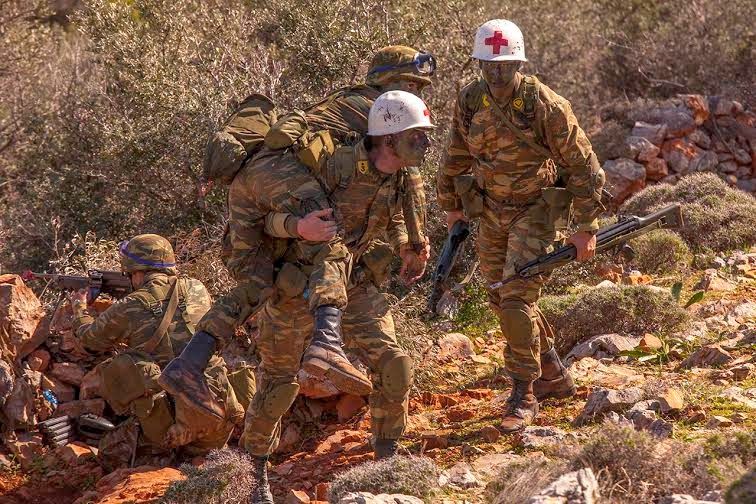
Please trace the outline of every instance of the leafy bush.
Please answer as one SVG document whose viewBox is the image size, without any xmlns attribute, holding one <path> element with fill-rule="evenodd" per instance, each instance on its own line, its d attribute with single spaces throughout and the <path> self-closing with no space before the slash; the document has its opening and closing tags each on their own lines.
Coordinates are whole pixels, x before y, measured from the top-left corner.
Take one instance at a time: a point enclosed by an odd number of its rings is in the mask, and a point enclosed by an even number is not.
<svg viewBox="0 0 756 504">
<path fill-rule="evenodd" d="M 329 491 L 329 502 L 338 502 L 346 493 L 364 491 L 376 494 L 385 493 L 396 493 L 416 496 L 422 498 L 429 497 L 438 485 L 438 469 L 434 462 L 428 458 L 411 456 L 395 456 L 388 459 L 372 462 L 368 462 L 348 470 L 340 474 L 332 481 Z"/>
<path fill-rule="evenodd" d="M 678 234 L 669 230 L 656 230 L 630 241 L 630 245 L 636 253 L 630 265 L 644 273 L 653 274 L 667 274 L 678 271 L 692 260 L 689 248 Z"/>
<path fill-rule="evenodd" d="M 209 453 L 204 464 L 200 467 L 196 467 L 189 464 L 184 464 L 179 468 L 186 476 L 185 480 L 173 482 L 161 499 L 161 504 L 218 504 L 230 502 L 248 502 L 255 485 L 253 477 L 253 462 L 247 454 L 235 449 L 226 448 L 221 450 L 214 450 Z"/>
<path fill-rule="evenodd" d="M 742 191 L 731 188 L 716 175 L 708 173 L 699 173 L 685 176 L 675 185 L 661 184 L 647 188 L 626 201 L 621 210 L 626 213 L 643 215 L 654 211 L 673 203 L 681 203 L 683 212 L 684 226 L 677 231 L 694 252 L 719 251 L 747 247 L 756 243 L 756 235 L 753 231 L 756 227 L 756 198 Z"/>
<path fill-rule="evenodd" d="M 656 291 L 644 286 L 622 286 L 618 287 L 586 289 L 576 294 L 557 296 L 545 296 L 539 301 L 539 305 L 545 316 L 554 327 L 557 335 L 555 346 L 560 355 L 566 354 L 577 344 L 594 335 L 612 333 L 642 334 L 646 332 L 659 333 L 667 333 L 684 328 L 689 320 L 688 315 L 669 294 Z"/>
</svg>

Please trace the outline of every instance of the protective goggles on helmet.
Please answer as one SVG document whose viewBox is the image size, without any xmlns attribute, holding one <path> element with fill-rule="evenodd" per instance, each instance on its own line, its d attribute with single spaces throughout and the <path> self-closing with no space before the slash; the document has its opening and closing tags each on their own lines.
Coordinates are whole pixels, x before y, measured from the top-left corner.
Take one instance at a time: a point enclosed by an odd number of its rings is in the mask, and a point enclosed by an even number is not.
<svg viewBox="0 0 756 504">
<path fill-rule="evenodd" d="M 424 52 L 420 52 L 415 55 L 413 60 L 409 62 L 392 65 L 385 65 L 374 68 L 367 74 L 370 75 L 377 73 L 385 72 L 410 66 L 414 66 L 418 73 L 422 75 L 433 75 L 436 68 L 436 61 L 431 53 Z"/>
<path fill-rule="evenodd" d="M 119 243 L 119 250 L 120 254 L 130 259 L 138 264 L 149 266 L 157 268 L 171 268 L 176 267 L 176 263 L 167 263 L 152 261 L 138 256 L 129 252 L 128 252 L 127 248 L 130 241 L 129 240 L 125 240 Z"/>
</svg>

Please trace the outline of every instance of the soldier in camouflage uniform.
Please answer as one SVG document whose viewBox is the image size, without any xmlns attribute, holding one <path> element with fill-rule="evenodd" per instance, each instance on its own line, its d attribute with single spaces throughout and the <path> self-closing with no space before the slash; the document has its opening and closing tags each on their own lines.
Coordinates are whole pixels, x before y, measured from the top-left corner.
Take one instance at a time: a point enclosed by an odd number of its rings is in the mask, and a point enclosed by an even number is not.
<svg viewBox="0 0 756 504">
<path fill-rule="evenodd" d="M 460 91 L 455 108 L 449 142 L 437 176 L 439 204 L 447 213 L 449 229 L 459 219 L 480 218 L 478 245 L 482 274 L 489 284 L 514 274 L 517 266 L 551 251 L 564 237 L 571 219 L 578 227 L 568 241 L 576 246 L 578 260 L 586 260 L 595 254 L 595 232 L 598 228 L 597 217 L 603 208 L 600 199 L 605 177 L 584 131 L 580 128 L 568 102 L 534 77 L 521 74 L 518 70 L 525 60 L 522 34 L 515 24 L 505 20 L 492 20 L 481 26 L 476 36 L 473 57 L 479 60 L 483 77 L 468 84 Z M 538 412 L 538 401 L 550 397 L 569 397 L 575 390 L 573 380 L 560 361 L 553 347 L 553 331 L 536 305 L 545 276 L 528 280 L 515 280 L 496 290 L 489 289 L 489 304 L 498 317 L 505 340 L 505 367 L 514 381 L 502 427 L 506 431 L 518 430 L 531 423 Z"/>
<path fill-rule="evenodd" d="M 346 279 L 348 254 L 339 237 L 333 238 L 336 227 L 332 222 L 319 220 L 329 214 L 327 198 L 317 180 L 311 177 L 298 187 L 274 169 L 275 157 L 283 155 L 280 151 L 263 148 L 263 152 L 247 164 L 257 163 L 263 174 L 250 184 L 233 183 L 229 195 L 229 235 L 231 244 L 225 265 L 240 284 L 216 303 L 201 323 L 194 357 L 172 363 L 164 372 L 160 382 L 164 388 L 191 401 L 199 407 L 220 415 L 220 407 L 208 404 L 207 389 L 202 382 L 200 370 L 206 354 L 216 347 L 215 341 L 206 337 L 206 333 L 222 344 L 233 336 L 235 328 L 250 316 L 273 291 L 272 284 L 278 272 L 273 258 L 279 258 L 290 243 L 264 238 L 260 217 L 237 210 L 234 200 L 251 196 L 270 201 L 270 207 L 278 210 L 265 217 L 269 235 L 300 240 L 296 246 L 311 249 L 303 255 L 320 254 L 308 273 L 310 311 L 322 321 L 304 357 L 304 368 L 313 374 L 328 376 L 341 391 L 361 395 L 369 394 L 371 388 L 370 381 L 349 363 L 339 344 L 341 338 L 338 325 L 340 313 L 346 305 Z M 379 50 L 373 59 L 365 84 L 342 89 L 304 111 L 293 115 L 295 120 L 305 120 L 310 131 L 327 131 L 335 143 L 352 144 L 367 132 L 368 112 L 375 98 L 384 90 L 398 89 L 418 94 L 429 84 L 436 65 L 432 55 L 404 46 L 390 46 Z M 425 199 L 422 178 L 417 167 L 409 167 L 403 176 L 402 203 L 410 240 L 401 253 L 406 262 L 400 275 L 408 282 L 414 282 L 422 276 L 428 259 L 429 245 L 424 232 L 425 218 Z M 272 125 L 265 142 L 292 124 L 285 117 Z M 298 212 L 305 209 L 298 197 L 304 197 L 313 210 L 304 219 Z M 276 280 L 278 289 L 288 280 L 283 277 Z M 270 173 L 274 173 L 273 180 L 261 183 Z M 326 246 L 312 241 L 330 241 Z"/>
<path fill-rule="evenodd" d="M 244 411 L 227 379 L 225 364 L 219 356 L 213 358 L 205 371 L 205 377 L 214 396 L 225 405 L 226 417 L 220 420 L 211 417 L 192 414 L 189 405 L 179 402 L 173 403 L 156 382 L 161 368 L 183 349 L 195 331 L 195 326 L 212 304 L 209 294 L 200 281 L 190 278 L 178 278 L 173 248 L 166 239 L 158 235 L 144 234 L 120 245 L 122 270 L 130 276 L 134 291 L 111 306 L 95 319 L 87 310 L 86 290 L 72 294 L 74 332 L 86 349 L 96 352 L 111 352 L 123 345 L 127 348 L 97 368 L 101 379 L 100 392 L 115 413 L 136 418 L 141 430 L 143 444 L 162 449 L 185 445 L 193 455 L 224 446 L 232 431 L 234 423 L 240 423 Z"/>
<path fill-rule="evenodd" d="M 386 276 L 392 256 L 399 251 L 405 265 L 411 260 L 404 252 L 410 250 L 400 199 L 404 166 L 420 164 L 429 144 L 425 130 L 432 127 L 428 110 L 422 100 L 406 92 L 392 91 L 377 99 L 370 114 L 368 138 L 352 146 L 341 147 L 316 170 L 307 169 L 290 154 L 264 156 L 244 167 L 232 186 L 232 212 L 246 217 L 244 221 L 264 222 L 271 211 L 282 211 L 302 216 L 313 206 L 331 204 L 340 225 L 340 237 L 347 248 L 348 302 L 341 321 L 348 345 L 356 350 L 373 373 L 374 386 L 370 401 L 376 458 L 393 455 L 406 423 L 408 393 L 412 375 L 411 359 L 397 345 L 392 316 L 386 302 L 377 287 Z M 259 319 L 260 329 L 257 346 L 261 359 L 259 388 L 247 413 L 244 432 L 240 442 L 255 458 L 257 490 L 252 502 L 271 503 L 272 499 L 267 481 L 267 460 L 278 444 L 282 417 L 299 393 L 296 376 L 313 331 L 321 329 L 313 321 L 304 293 L 308 276 L 318 259 L 317 250 L 293 246 L 283 252 L 283 264 L 276 279 L 276 294 L 265 303 Z M 300 190 L 285 201 L 299 201 L 301 206 L 278 208 L 274 191 L 269 199 L 262 201 L 248 190 L 250 184 L 260 183 L 267 187 L 283 178 Z M 236 237 L 249 243 L 259 236 L 259 225 L 245 228 L 251 234 Z M 309 190 L 313 172 L 323 185 L 317 193 Z M 330 195 L 329 201 L 318 201 L 323 190 Z M 268 225 L 268 232 L 277 232 Z"/>
</svg>

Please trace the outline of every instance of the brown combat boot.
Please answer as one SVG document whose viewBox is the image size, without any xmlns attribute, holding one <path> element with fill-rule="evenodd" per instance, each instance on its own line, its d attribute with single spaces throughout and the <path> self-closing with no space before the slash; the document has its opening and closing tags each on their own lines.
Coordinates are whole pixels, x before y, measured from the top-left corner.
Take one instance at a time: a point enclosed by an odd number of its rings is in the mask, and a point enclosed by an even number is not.
<svg viewBox="0 0 756 504">
<path fill-rule="evenodd" d="M 341 325 L 342 310 L 332 306 L 320 306 L 315 313 L 315 325 L 312 340 L 304 354 L 302 364 L 303 369 L 314 376 L 328 378 L 340 391 L 350 394 L 363 396 L 371 393 L 373 389 L 371 380 L 351 364 L 342 348 Z"/>
<path fill-rule="evenodd" d="M 523 429 L 527 426 L 531 424 L 539 412 L 538 403 L 533 392 L 533 381 L 524 381 L 513 378 L 513 386 L 510 396 L 507 400 L 507 408 L 502 421 L 500 429 L 506 433 L 512 433 Z"/>
<path fill-rule="evenodd" d="M 562 363 L 554 347 L 549 351 L 540 355 L 542 372 L 541 377 L 534 382 L 534 393 L 539 402 L 549 398 L 555 398 L 560 399 L 570 397 L 576 393 L 576 388 L 572 377 L 569 371 Z"/>
</svg>

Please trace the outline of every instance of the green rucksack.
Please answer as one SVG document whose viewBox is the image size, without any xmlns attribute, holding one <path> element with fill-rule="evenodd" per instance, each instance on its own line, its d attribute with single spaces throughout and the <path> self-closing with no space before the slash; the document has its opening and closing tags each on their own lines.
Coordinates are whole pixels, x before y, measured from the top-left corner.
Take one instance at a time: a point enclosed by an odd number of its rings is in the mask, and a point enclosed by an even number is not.
<svg viewBox="0 0 756 504">
<path fill-rule="evenodd" d="M 229 186 L 245 161 L 257 153 L 262 146 L 266 135 L 277 119 L 274 102 L 269 98 L 261 94 L 252 94 L 245 99 L 219 130 L 212 135 L 208 142 L 203 163 L 203 171 L 202 175 L 205 180 L 217 180 Z"/>
</svg>

